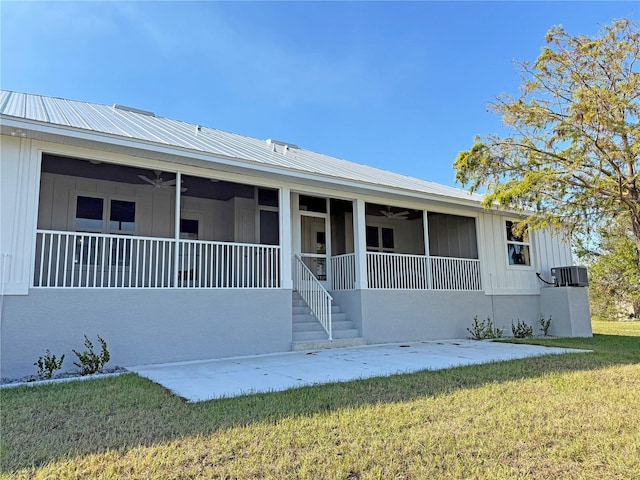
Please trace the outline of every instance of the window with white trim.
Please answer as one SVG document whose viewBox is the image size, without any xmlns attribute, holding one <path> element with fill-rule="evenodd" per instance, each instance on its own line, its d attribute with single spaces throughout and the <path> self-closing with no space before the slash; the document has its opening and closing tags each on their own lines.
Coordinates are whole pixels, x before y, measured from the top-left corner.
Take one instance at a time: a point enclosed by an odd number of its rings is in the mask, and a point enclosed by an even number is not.
<svg viewBox="0 0 640 480">
<path fill-rule="evenodd" d="M 280 225 L 279 224 L 279 193 L 277 189 L 261 188 L 257 188 L 258 206 L 258 225 L 259 243 L 267 245 L 278 245 L 280 241 L 279 234 Z"/>
<path fill-rule="evenodd" d="M 511 266 L 531 266 L 530 249 L 530 241 L 528 231 L 526 228 L 519 236 L 514 233 L 514 222 L 510 221 L 506 221 L 506 238 L 508 258 L 508 264 Z"/>
<path fill-rule="evenodd" d="M 116 199 L 106 199 L 102 197 L 94 197 L 78 195 L 76 199 L 75 227 L 76 231 L 98 233 L 117 233 L 134 234 L 136 229 L 135 216 L 136 202 Z M 108 222 L 104 221 L 108 218 Z"/>
<path fill-rule="evenodd" d="M 373 226 L 366 226 L 366 237 L 367 249 L 368 251 L 389 252 L 394 252 L 395 245 L 393 228 Z"/>
</svg>

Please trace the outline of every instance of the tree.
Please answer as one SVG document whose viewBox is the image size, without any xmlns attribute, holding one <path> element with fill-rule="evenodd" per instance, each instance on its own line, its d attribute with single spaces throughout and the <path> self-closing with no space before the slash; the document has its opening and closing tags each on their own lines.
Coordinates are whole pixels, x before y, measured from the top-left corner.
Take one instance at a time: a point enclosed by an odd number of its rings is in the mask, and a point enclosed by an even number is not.
<svg viewBox="0 0 640 480">
<path fill-rule="evenodd" d="M 602 227 L 618 217 L 624 217 L 630 222 L 635 252 L 635 266 L 640 273 L 640 131 L 639 127 L 640 77 L 639 69 L 640 35 L 637 24 L 622 18 L 602 28 L 596 36 L 569 36 L 561 26 L 552 27 L 545 38 L 547 43 L 534 63 L 516 62 L 521 78 L 521 93 L 515 98 L 503 93 L 490 104 L 490 109 L 501 115 L 504 123 L 510 130 L 510 136 L 491 135 L 477 138 L 470 149 L 459 153 L 455 161 L 456 179 L 472 191 L 486 186 L 485 206 L 495 205 L 527 212 L 526 222 L 531 229 L 548 226 L 565 227 L 577 240 L 587 241 Z"/>
<path fill-rule="evenodd" d="M 592 314 L 600 318 L 613 319 L 624 317 L 632 317 L 640 319 L 640 272 L 636 269 L 635 260 L 635 250 L 632 232 L 628 222 L 619 221 L 600 233 L 601 243 L 597 252 L 589 252 L 586 257 L 589 262 L 590 279 L 589 292 Z"/>
</svg>

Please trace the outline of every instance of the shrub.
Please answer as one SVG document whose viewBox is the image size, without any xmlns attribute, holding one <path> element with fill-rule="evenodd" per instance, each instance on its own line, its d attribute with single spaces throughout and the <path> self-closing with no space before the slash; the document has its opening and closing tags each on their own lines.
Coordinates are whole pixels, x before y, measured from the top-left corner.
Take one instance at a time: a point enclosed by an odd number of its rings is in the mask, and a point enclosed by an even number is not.
<svg viewBox="0 0 640 480">
<path fill-rule="evenodd" d="M 41 379 L 48 379 L 52 378 L 54 372 L 61 369 L 65 356 L 63 353 L 59 360 L 47 349 L 44 356 L 40 356 L 33 366 L 38 366 L 38 377 Z"/>
<path fill-rule="evenodd" d="M 471 338 L 476 340 L 480 340 L 484 338 L 485 328 L 486 326 L 485 321 L 478 321 L 478 318 L 476 314 L 471 328 L 467 328 L 467 331 L 471 334 Z"/>
<path fill-rule="evenodd" d="M 477 340 L 488 339 L 501 338 L 503 334 L 503 330 L 495 327 L 490 317 L 489 317 L 484 321 L 478 321 L 478 317 L 475 316 L 471 328 L 467 328 L 467 331 L 471 334 L 471 338 Z"/>
<path fill-rule="evenodd" d="M 514 338 L 527 338 L 533 336 L 533 327 L 523 322 L 522 323 L 518 318 L 517 325 L 514 325 L 512 320 L 512 330 Z"/>
<path fill-rule="evenodd" d="M 110 355 L 108 351 L 106 342 L 98 335 L 98 340 L 101 345 L 101 351 L 99 355 L 94 352 L 93 345 L 86 335 L 84 335 L 84 344 L 86 348 L 84 352 L 73 351 L 80 361 L 73 364 L 81 369 L 81 375 L 87 375 L 94 374 L 98 372 L 102 372 L 104 366 L 110 359 Z"/>
<path fill-rule="evenodd" d="M 541 330 L 542 331 L 544 336 L 546 337 L 548 336 L 552 318 L 550 314 L 549 319 L 545 319 L 543 315 L 541 315 L 539 322 Z"/>
</svg>

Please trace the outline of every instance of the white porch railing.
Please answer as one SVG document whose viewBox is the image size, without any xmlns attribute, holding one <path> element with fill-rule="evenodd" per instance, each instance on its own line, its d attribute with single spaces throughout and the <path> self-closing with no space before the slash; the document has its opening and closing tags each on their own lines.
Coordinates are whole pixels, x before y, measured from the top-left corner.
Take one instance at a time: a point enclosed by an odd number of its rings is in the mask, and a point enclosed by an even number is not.
<svg viewBox="0 0 640 480">
<path fill-rule="evenodd" d="M 187 241 L 181 240 L 178 265 L 178 286 L 182 287 L 205 288 L 278 288 L 280 275 L 279 270 L 279 246 L 205 241 Z"/>
<path fill-rule="evenodd" d="M 428 257 L 419 255 L 392 254 L 388 253 L 367 252 L 367 261 L 368 283 L 369 288 L 376 289 L 403 289 L 407 290 L 424 289 L 429 289 L 428 270 Z"/>
<path fill-rule="evenodd" d="M 367 252 L 368 288 L 375 289 L 416 290 L 452 290 L 475 291 L 482 290 L 479 260 L 442 257 L 429 257 L 422 255 L 394 254 L 389 253 Z M 334 278 L 334 285 L 342 286 L 342 280 Z"/>
<path fill-rule="evenodd" d="M 431 288 L 437 290 L 458 290 L 477 291 L 482 290 L 480 263 L 479 259 L 467 259 L 444 257 L 430 257 L 431 269 Z"/>
<path fill-rule="evenodd" d="M 298 291 L 309 307 L 312 312 L 318 319 L 328 334 L 328 339 L 332 341 L 331 307 L 332 301 L 332 297 L 317 279 L 311 271 L 303 262 L 299 255 L 295 255 L 293 285 L 294 289 Z"/>
<path fill-rule="evenodd" d="M 280 284 L 279 260 L 280 246 L 179 240 L 178 264 L 175 265 L 176 240 L 172 239 L 134 236 L 39 230 L 37 234 L 34 276 L 34 287 L 81 288 L 278 288 Z M 175 280 L 177 267 L 177 285 Z"/>
<path fill-rule="evenodd" d="M 350 253 L 331 257 L 331 290 L 347 290 L 355 288 L 355 253 Z"/>
</svg>

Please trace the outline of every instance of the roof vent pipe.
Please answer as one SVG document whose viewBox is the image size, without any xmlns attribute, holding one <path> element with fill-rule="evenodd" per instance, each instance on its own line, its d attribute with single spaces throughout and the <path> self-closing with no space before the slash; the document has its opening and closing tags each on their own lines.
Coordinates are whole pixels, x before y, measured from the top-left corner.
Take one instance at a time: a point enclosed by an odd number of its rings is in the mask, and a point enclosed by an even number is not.
<svg viewBox="0 0 640 480">
<path fill-rule="evenodd" d="M 155 117 L 156 116 L 153 112 L 135 108 L 117 104 L 114 104 L 112 108 L 118 110 L 127 111 L 133 113 L 149 116 Z"/>
</svg>

